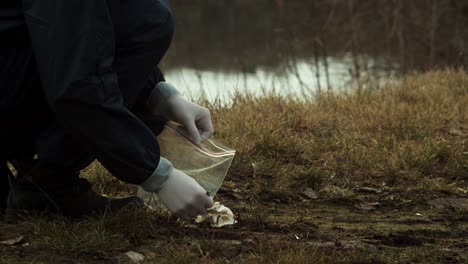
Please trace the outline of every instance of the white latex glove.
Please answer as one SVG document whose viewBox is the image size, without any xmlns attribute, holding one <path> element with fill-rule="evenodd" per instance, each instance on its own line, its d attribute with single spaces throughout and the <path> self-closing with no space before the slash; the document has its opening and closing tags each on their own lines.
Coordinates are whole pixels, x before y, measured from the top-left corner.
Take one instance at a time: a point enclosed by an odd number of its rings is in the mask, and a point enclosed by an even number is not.
<svg viewBox="0 0 468 264">
<path fill-rule="evenodd" d="M 179 217 L 187 219 L 192 219 L 200 215 L 204 215 L 207 213 L 206 209 L 211 208 L 214 204 L 213 200 L 207 193 L 195 180 L 179 170 L 174 168 L 165 182 L 164 182 L 156 193 L 161 203 L 167 207 L 174 214 Z"/>
<path fill-rule="evenodd" d="M 214 129 L 213 128 L 210 111 L 206 108 L 191 102 L 178 95 L 174 95 L 169 98 L 167 102 L 167 108 L 166 117 L 171 120 L 183 125 L 188 137 L 189 137 L 194 144 L 199 145 L 203 141 L 210 137 L 213 133 Z"/>
<path fill-rule="evenodd" d="M 148 100 L 147 105 L 152 113 L 156 115 L 160 115 L 170 120 L 181 124 L 185 130 L 185 133 L 193 143 L 199 145 L 204 140 L 208 138 L 212 135 L 214 130 L 213 127 L 210 111 L 206 108 L 189 101 L 180 96 L 175 88 L 170 84 L 166 82 L 160 82 L 154 89 L 152 94 Z"/>
</svg>

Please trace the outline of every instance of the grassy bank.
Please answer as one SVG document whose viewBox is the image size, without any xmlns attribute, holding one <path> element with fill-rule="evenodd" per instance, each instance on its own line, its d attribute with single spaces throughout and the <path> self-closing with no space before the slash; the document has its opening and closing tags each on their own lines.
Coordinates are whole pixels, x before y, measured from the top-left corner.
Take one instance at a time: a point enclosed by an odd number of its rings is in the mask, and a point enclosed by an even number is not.
<svg viewBox="0 0 468 264">
<path fill-rule="evenodd" d="M 468 211 L 466 202 L 468 187 L 468 74 L 463 71 L 445 70 L 410 76 L 400 82 L 381 89 L 366 88 L 338 94 L 323 93 L 308 101 L 271 95 L 261 98 L 240 95 L 233 98 L 233 105 L 226 107 L 212 103 L 206 103 L 212 110 L 217 139 L 236 149 L 238 154 L 217 199 L 233 209 L 240 224 L 222 229 L 212 229 L 206 225 L 196 226 L 192 223 L 179 222 L 164 213 L 159 214 L 143 211 L 132 211 L 77 221 L 39 216 L 14 224 L 0 223 L 0 240 L 25 237 L 15 245 L 0 245 L 0 263 L 53 263 L 73 261 L 80 263 L 129 262 L 123 253 L 132 250 L 145 255 L 147 263 L 260 263 L 467 263 Z M 94 189 L 109 195 L 125 195 L 136 192 L 136 187 L 123 184 L 113 178 L 96 162 L 83 173 L 94 182 Z M 440 202 L 440 198 L 457 201 L 448 205 Z"/>
<path fill-rule="evenodd" d="M 234 181 L 250 179 L 259 196 L 280 196 L 285 198 L 295 194 L 300 187 L 311 187 L 327 198 L 348 198 L 353 196 L 355 187 L 363 186 L 407 192 L 408 190 L 425 192 L 440 191 L 457 194 L 466 194 L 466 181 L 468 177 L 468 149 L 466 140 L 468 135 L 468 75 L 462 71 L 440 71 L 410 77 L 397 84 L 377 90 L 370 88 L 337 94 L 325 93 L 317 97 L 313 103 L 273 96 L 256 99 L 241 96 L 234 98 L 234 106 L 226 108 L 214 108 L 214 118 L 217 129 L 217 137 L 237 149 L 239 155 L 228 179 Z"/>
</svg>

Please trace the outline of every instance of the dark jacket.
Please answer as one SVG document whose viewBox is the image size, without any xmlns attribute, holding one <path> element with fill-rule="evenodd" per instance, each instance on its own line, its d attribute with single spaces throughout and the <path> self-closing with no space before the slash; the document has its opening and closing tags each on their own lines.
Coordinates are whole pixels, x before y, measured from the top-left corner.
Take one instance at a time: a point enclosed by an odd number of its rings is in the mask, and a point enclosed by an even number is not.
<svg viewBox="0 0 468 264">
<path fill-rule="evenodd" d="M 161 2 L 153 0 L 130 1 L 108 0 L 25 0 L 21 1 L 1 0 L 0 5 L 0 81 L 0 119 L 11 118 L 13 112 L 32 113 L 37 111 L 50 114 L 46 122 L 36 136 L 60 135 L 54 142 L 60 145 L 62 140 L 76 142 L 68 145 L 78 146 L 93 155 L 113 174 L 126 182 L 140 184 L 152 174 L 160 161 L 159 147 L 153 131 L 142 121 L 144 100 L 156 83 L 163 79 L 157 65 L 167 49 L 172 35 L 172 16 L 166 5 Z M 18 84 L 18 80 L 33 78 L 35 71 L 41 85 Z M 20 74 L 13 67 L 28 68 Z M 30 98 L 22 101 L 18 98 Z"/>
</svg>

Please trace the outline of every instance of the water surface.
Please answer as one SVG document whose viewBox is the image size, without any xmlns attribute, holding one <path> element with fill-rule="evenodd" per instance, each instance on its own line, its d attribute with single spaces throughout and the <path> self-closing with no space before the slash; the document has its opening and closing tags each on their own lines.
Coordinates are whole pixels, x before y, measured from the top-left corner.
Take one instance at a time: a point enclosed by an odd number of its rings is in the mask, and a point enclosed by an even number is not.
<svg viewBox="0 0 468 264">
<path fill-rule="evenodd" d="M 284 95 L 309 96 L 319 90 L 348 88 L 354 82 L 370 79 L 386 81 L 409 71 L 448 66 L 466 66 L 467 60 L 464 37 L 468 36 L 466 25 L 468 16 L 460 6 L 453 6 L 453 1 L 394 1 L 376 0 L 371 3 L 351 0 L 347 1 L 320 0 L 316 1 L 250 0 L 172 0 L 171 4 L 176 20 L 176 31 L 173 43 L 162 64 L 166 79 L 176 85 L 181 92 L 193 98 L 204 96 L 211 100 L 218 98 L 225 100 L 236 92 L 249 91 L 257 95 L 271 91 Z"/>
</svg>

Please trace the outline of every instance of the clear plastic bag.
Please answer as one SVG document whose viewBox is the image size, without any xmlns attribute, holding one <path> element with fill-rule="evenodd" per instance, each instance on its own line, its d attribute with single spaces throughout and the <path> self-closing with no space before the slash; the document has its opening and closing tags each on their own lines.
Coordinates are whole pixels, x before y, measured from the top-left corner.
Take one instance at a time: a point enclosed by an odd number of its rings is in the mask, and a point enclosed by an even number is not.
<svg viewBox="0 0 468 264">
<path fill-rule="evenodd" d="M 160 146 L 161 156 L 171 161 L 174 167 L 182 171 L 193 178 L 213 197 L 214 197 L 222 184 L 235 155 L 235 150 L 225 146 L 213 139 L 207 139 L 198 146 L 192 143 L 185 135 L 184 131 L 180 125 L 170 122 L 164 129 L 158 137 L 158 142 Z M 138 194 L 150 207 L 161 207 L 155 194 L 147 192 L 140 187 Z"/>
</svg>

